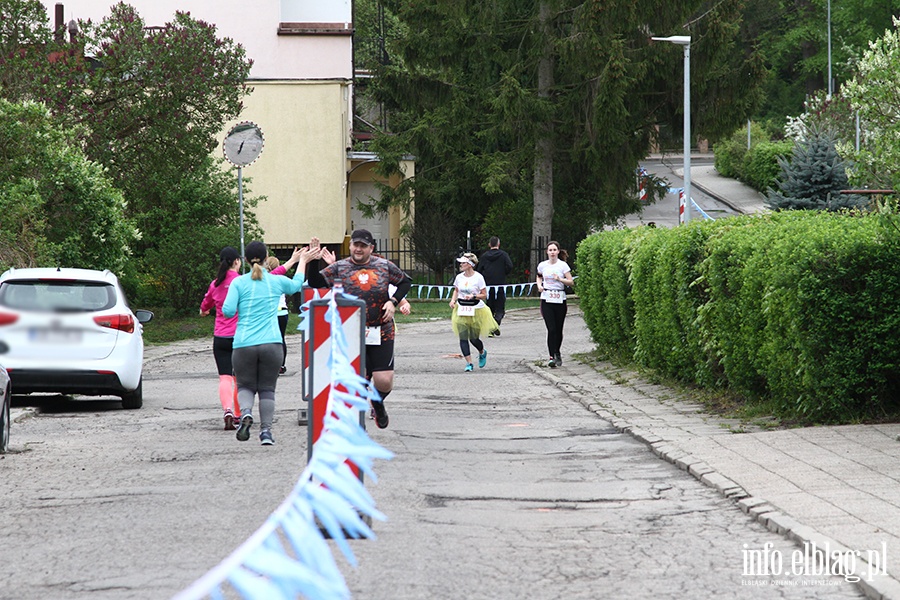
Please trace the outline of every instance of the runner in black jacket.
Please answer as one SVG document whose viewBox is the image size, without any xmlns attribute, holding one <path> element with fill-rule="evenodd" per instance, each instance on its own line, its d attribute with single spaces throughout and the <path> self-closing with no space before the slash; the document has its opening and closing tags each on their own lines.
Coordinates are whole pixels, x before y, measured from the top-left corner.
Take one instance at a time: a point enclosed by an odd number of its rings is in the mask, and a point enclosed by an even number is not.
<svg viewBox="0 0 900 600">
<path fill-rule="evenodd" d="M 492 236 L 489 241 L 490 249 L 484 252 L 479 259 L 477 270 L 484 278 L 486 283 L 489 287 L 486 303 L 491 310 L 498 327 L 489 337 L 500 336 L 499 326 L 505 314 L 505 291 L 503 287 L 495 288 L 490 286 L 502 286 L 506 284 L 506 277 L 511 271 L 513 267 L 512 262 L 508 254 L 499 248 L 501 242 L 497 236 Z"/>
</svg>

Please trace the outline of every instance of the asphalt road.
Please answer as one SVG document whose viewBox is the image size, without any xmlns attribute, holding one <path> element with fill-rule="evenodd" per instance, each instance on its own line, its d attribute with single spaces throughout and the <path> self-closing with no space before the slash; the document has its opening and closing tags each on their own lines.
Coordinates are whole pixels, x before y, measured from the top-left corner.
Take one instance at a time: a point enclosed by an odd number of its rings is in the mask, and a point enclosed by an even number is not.
<svg viewBox="0 0 900 600">
<path fill-rule="evenodd" d="M 620 224 L 631 227 L 653 223 L 657 226 L 664 227 L 673 227 L 678 225 L 679 205 L 678 193 L 667 193 L 665 197 L 652 204 L 645 206 L 641 213 L 629 215 L 623 218 Z M 641 164 L 650 173 L 667 181 L 670 188 L 680 188 L 684 186 L 684 181 L 682 176 L 683 168 L 683 161 L 681 156 L 647 159 Z M 712 218 L 716 219 L 726 216 L 733 216 L 737 214 L 732 208 L 708 195 L 694 185 L 690 194 L 698 206 Z M 712 158 L 695 158 L 691 159 L 693 166 L 712 163 Z M 702 215 L 695 208 L 692 212 L 692 219 L 703 219 Z"/>
<path fill-rule="evenodd" d="M 397 389 L 388 399 L 392 426 L 384 431 L 368 426 L 372 437 L 397 454 L 393 460 L 375 464 L 380 481 L 367 484 L 389 521 L 374 524 L 378 539 L 353 541 L 357 569 L 338 559 L 355 598 L 388 599 L 730 598 L 856 598 L 859 591 L 835 577 L 818 586 L 779 585 L 743 574 L 745 552 L 766 547 L 788 556 L 797 548 L 740 512 L 734 504 L 591 413 L 529 367 L 544 358 L 544 327 L 534 309 L 508 314 L 501 338 L 487 340 L 488 367 L 465 374 L 457 345 L 446 321 L 401 326 L 397 338 Z M 242 444 L 222 429 L 211 344 L 205 340 L 146 361 L 144 409 L 124 412 L 116 400 L 16 400 L 38 407 L 37 415 L 14 425 L 11 453 L 0 458 L 0 526 L 4 532 L 0 563 L 0 599 L 154 599 L 170 597 L 210 569 L 248 537 L 289 493 L 306 463 L 306 427 L 297 426 L 296 411 L 301 405 L 297 337 L 291 338 L 290 371 L 279 381 L 275 447 L 260 447 L 255 435 Z M 563 357 L 592 348 L 575 308 L 567 321 Z"/>
</svg>

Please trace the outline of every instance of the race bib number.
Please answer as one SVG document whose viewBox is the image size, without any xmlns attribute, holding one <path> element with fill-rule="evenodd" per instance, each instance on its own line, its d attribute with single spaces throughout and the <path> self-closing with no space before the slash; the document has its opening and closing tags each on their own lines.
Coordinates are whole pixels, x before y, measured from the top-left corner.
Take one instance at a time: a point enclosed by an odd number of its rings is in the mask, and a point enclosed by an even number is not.
<svg viewBox="0 0 900 600">
<path fill-rule="evenodd" d="M 541 299 L 549 303 L 562 304 L 566 299 L 566 293 L 561 290 L 544 290 L 541 294 Z"/>
<path fill-rule="evenodd" d="M 463 305 L 457 305 L 457 315 L 461 317 L 466 316 L 470 317 L 475 315 L 476 306 L 474 305 L 467 306 Z"/>
<path fill-rule="evenodd" d="M 381 326 L 377 326 L 373 327 L 366 327 L 365 338 L 365 345 L 381 346 Z"/>
</svg>

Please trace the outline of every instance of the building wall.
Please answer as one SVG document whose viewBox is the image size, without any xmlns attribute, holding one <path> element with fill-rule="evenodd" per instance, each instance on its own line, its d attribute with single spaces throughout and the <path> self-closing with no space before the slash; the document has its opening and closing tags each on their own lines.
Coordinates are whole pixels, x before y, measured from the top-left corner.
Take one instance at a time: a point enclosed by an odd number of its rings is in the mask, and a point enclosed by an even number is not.
<svg viewBox="0 0 900 600">
<path fill-rule="evenodd" d="M 254 210 L 264 230 L 266 243 L 273 246 L 306 244 L 313 235 L 328 243 L 341 243 L 347 230 L 346 148 L 349 144 L 349 135 L 346 123 L 349 110 L 349 91 L 347 83 L 342 81 L 275 81 L 271 82 L 253 82 L 254 92 L 247 100 L 241 119 L 254 122 L 262 130 L 265 141 L 263 151 L 258 160 L 242 170 L 244 178 L 251 178 L 247 196 L 267 196 Z"/>
<path fill-rule="evenodd" d="M 189 12 L 193 18 L 215 24 L 218 36 L 230 38 L 243 46 L 254 63 L 251 72 L 251 79 L 352 79 L 352 44 L 350 35 L 278 35 L 279 27 L 283 22 L 299 22 L 330 23 L 348 30 L 352 24 L 350 0 L 331 0 L 324 2 L 308 0 L 195 0 L 128 0 L 129 4 L 135 7 L 148 26 L 162 26 L 173 20 L 176 11 Z M 65 21 L 91 19 L 96 23 L 108 16 L 115 0 L 60 0 L 64 7 Z M 54 26 L 54 1 L 45 3 L 50 26 Z M 326 5 L 327 10 L 317 6 Z"/>
<path fill-rule="evenodd" d="M 371 166 L 356 170 L 357 163 L 348 157 L 352 124 L 352 0 L 255 0 L 251 3 L 241 0 L 128 0 L 149 26 L 162 26 L 173 19 L 176 10 L 189 12 L 192 17 L 214 24 L 219 36 L 233 39 L 247 50 L 247 56 L 254 61 L 248 84 L 255 89 L 244 101 L 245 109 L 237 120 L 226 124 L 220 135 L 216 157 L 222 157 L 221 144 L 230 128 L 239 121 L 252 121 L 262 129 L 266 145 L 256 162 L 242 169 L 247 197 L 266 196 L 254 209 L 268 245 L 278 249 L 307 243 L 312 235 L 331 245 L 344 243 L 352 228 L 352 181 L 358 181 L 365 190 L 357 190 L 355 196 L 373 191 Z M 91 19 L 96 23 L 109 15 L 111 0 L 63 0 L 65 21 Z M 401 224 L 399 213 L 385 219 L 384 228 L 392 239 L 398 237 Z M 48 21 L 54 27 L 54 4 L 47 3 Z M 230 168 L 237 178 L 237 169 L 226 164 L 223 168 Z"/>
</svg>

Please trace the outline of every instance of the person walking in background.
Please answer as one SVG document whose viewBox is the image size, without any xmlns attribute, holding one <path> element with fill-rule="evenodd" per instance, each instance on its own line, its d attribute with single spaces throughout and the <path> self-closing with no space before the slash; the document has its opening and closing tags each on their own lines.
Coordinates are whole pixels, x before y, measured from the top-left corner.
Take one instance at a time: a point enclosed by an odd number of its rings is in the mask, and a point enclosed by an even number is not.
<svg viewBox="0 0 900 600">
<path fill-rule="evenodd" d="M 255 240 L 246 246 L 245 257 L 253 271 L 233 279 L 221 311 L 227 318 L 240 314 L 234 338 L 233 361 L 241 410 L 240 424 L 236 436 L 239 441 L 248 441 L 253 420 L 252 413 L 255 399 L 258 394 L 261 430 L 259 438 L 262 445 L 273 445 L 274 441 L 271 430 L 274 421 L 276 384 L 283 357 L 277 314 L 277 308 L 282 294 L 294 294 L 302 288 L 307 261 L 318 257 L 319 251 L 313 251 L 308 248 L 296 249 L 284 266 L 285 271 L 295 264 L 299 265 L 292 279 L 272 274 L 263 269 L 267 255 L 267 249 L 264 243 Z"/>
<path fill-rule="evenodd" d="M 479 351 L 479 368 L 483 368 L 487 361 L 487 352 L 480 338 L 482 333 L 495 331 L 499 327 L 490 310 L 484 302 L 487 292 L 484 276 L 474 270 L 479 261 L 473 253 L 465 253 L 457 259 L 461 272 L 455 277 L 452 297 L 449 303 L 452 310 L 451 322 L 454 333 L 458 335 L 461 352 L 466 362 L 465 371 L 470 373 L 473 369 L 470 344 Z"/>
<path fill-rule="evenodd" d="M 489 249 L 482 254 L 476 270 L 481 273 L 488 288 L 486 303 L 490 309 L 498 327 L 489 333 L 489 337 L 500 336 L 500 325 L 505 314 L 505 290 L 506 278 L 513 268 L 512 262 L 508 254 L 500 248 L 500 238 L 494 235 L 489 241 Z"/>
<path fill-rule="evenodd" d="M 238 251 L 229 245 L 221 250 L 217 275 L 210 285 L 200 304 L 200 316 L 208 316 L 211 310 L 215 309 L 213 352 L 219 376 L 218 394 L 224 414 L 224 430 L 235 430 L 235 414 L 240 415 L 240 410 L 232 364 L 233 340 L 238 320 L 238 314 L 228 319 L 222 312 L 222 307 L 232 281 L 239 276 L 241 261 Z"/>
<path fill-rule="evenodd" d="M 548 260 L 542 261 L 537 267 L 537 274 L 536 283 L 541 299 L 540 310 L 547 329 L 547 346 L 550 354 L 549 367 L 554 368 L 562 365 L 561 348 L 563 337 L 563 328 L 567 311 L 565 286 L 572 286 L 574 282 L 569 265 L 565 262 L 568 256 L 566 251 L 560 249 L 558 242 L 550 241 L 546 249 Z"/>
<path fill-rule="evenodd" d="M 322 256 L 328 266 L 320 272 L 330 288 L 340 281 L 344 292 L 362 299 L 366 304 L 366 375 L 380 395 L 380 400 L 372 402 L 376 424 L 381 430 L 389 426 L 389 417 L 383 402 L 392 391 L 394 376 L 394 350 L 395 330 L 393 318 L 397 307 L 402 303 L 411 287 L 411 279 L 394 263 L 373 255 L 375 244 L 374 238 L 368 230 L 358 229 L 351 233 L 350 258 L 337 260 L 334 254 L 326 249 L 322 250 Z M 389 290 L 391 285 L 397 286 L 392 295 Z"/>
<path fill-rule="evenodd" d="M 286 361 L 287 349 L 285 337 L 286 329 L 289 317 L 289 313 L 286 295 L 282 294 L 278 304 L 277 313 L 278 322 L 282 340 L 283 352 L 282 364 L 278 373 L 283 375 L 286 371 Z M 266 260 L 266 268 L 272 275 L 281 275 L 286 273 L 286 269 L 280 265 L 278 258 L 274 256 L 269 256 Z"/>
</svg>

